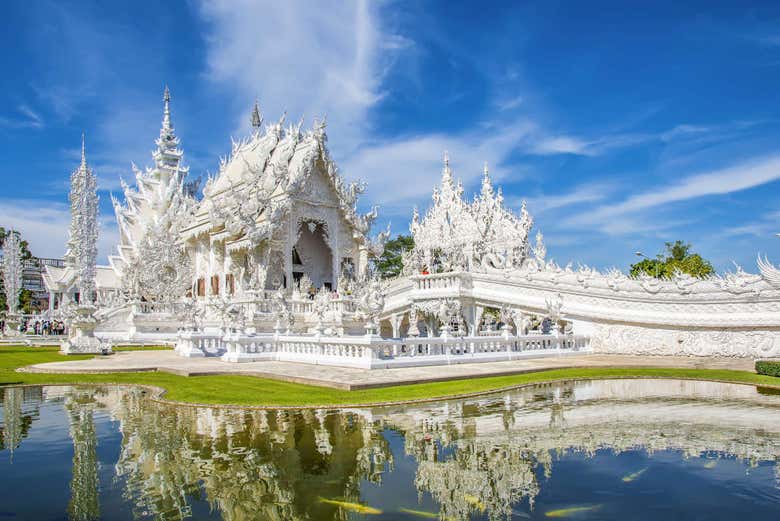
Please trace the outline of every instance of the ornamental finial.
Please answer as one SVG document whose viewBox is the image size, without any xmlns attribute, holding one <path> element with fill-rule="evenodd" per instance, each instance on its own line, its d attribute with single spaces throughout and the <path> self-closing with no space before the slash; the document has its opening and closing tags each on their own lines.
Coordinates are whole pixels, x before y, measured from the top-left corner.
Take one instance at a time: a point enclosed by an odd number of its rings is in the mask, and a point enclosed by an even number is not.
<svg viewBox="0 0 780 521">
<path fill-rule="evenodd" d="M 483 164 L 483 178 L 487 180 L 489 180 L 489 174 L 488 163 L 486 160 Z"/>
<path fill-rule="evenodd" d="M 259 130 L 262 124 L 263 119 L 260 113 L 259 104 L 258 100 L 256 98 L 253 108 L 250 119 L 252 127 L 256 130 Z"/>
<path fill-rule="evenodd" d="M 450 160 L 448 151 L 445 151 L 443 156 L 444 166 L 442 173 L 443 178 L 451 182 L 452 174 L 451 176 Z"/>
<path fill-rule="evenodd" d="M 82 138 L 81 159 L 81 163 L 82 167 L 86 167 L 86 162 L 85 141 L 85 134 L 86 133 L 82 132 Z"/>
<path fill-rule="evenodd" d="M 163 100 L 164 102 L 164 108 L 163 127 L 167 129 L 171 127 L 169 101 L 170 103 L 170 92 L 167 83 L 164 90 Z"/>
</svg>

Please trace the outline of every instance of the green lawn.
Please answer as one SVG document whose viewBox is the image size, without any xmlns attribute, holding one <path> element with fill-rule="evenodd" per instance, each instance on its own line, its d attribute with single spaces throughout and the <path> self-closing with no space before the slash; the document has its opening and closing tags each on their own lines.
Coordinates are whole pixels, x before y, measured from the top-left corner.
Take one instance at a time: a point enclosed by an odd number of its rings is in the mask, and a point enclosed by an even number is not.
<svg viewBox="0 0 780 521">
<path fill-rule="evenodd" d="M 744 371 L 699 369 L 641 368 L 598 368 L 560 369 L 509 376 L 499 376 L 389 387 L 380 389 L 345 391 L 328 388 L 282 382 L 248 376 L 214 376 L 186 377 L 154 372 L 81 375 L 16 373 L 15 368 L 31 364 L 66 360 L 65 356 L 58 353 L 55 347 L 0 346 L 0 385 L 27 384 L 72 384 L 76 383 L 97 384 L 104 383 L 153 385 L 167 389 L 166 398 L 177 401 L 213 404 L 300 406 L 359 404 L 428 399 L 464 394 L 476 393 L 539 382 L 583 378 L 652 377 L 685 378 L 759 384 L 780 387 L 780 378 L 760 375 Z M 67 360 L 86 359 L 93 355 L 71 356 Z"/>
</svg>

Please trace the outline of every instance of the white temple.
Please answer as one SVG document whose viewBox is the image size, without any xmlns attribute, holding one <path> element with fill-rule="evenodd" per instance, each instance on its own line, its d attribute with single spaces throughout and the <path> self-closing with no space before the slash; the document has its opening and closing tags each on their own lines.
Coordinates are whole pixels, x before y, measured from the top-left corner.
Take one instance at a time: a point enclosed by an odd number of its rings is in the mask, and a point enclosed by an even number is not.
<svg viewBox="0 0 780 521">
<path fill-rule="evenodd" d="M 151 167 L 142 172 L 134 166 L 135 186 L 123 185 L 123 201 L 112 197 L 121 238 L 116 253 L 95 270 L 97 335 L 104 340 L 173 342 L 182 356 L 222 356 L 225 361 L 285 360 L 370 368 L 511 359 L 586 351 L 602 352 L 760 357 L 780 355 L 780 271 L 765 259 L 759 259 L 760 274 L 734 273 L 699 280 L 679 273 L 670 279 L 632 278 L 616 270 L 604 273 L 588 267 L 561 267 L 548 259 L 541 232 L 532 237 L 533 220 L 523 203 L 518 214 L 506 207 L 500 188 L 495 190 L 485 165 L 481 189 L 471 201 L 465 199 L 463 186 L 455 180 L 446 153 L 440 183 L 433 193 L 432 205 L 421 218 L 416 209 L 409 227 L 416 247 L 404 256 L 404 274 L 392 280 L 380 280 L 372 269 L 372 258 L 381 254 L 390 230 L 369 236 L 378 209 L 360 215 L 356 204 L 365 184 L 344 181 L 328 151 L 324 121 L 304 131 L 301 124 L 264 123 L 256 103 L 251 115 L 251 135 L 235 143 L 215 176 L 208 179 L 198 199 L 198 186 L 187 181 L 187 170 L 171 118 L 169 91 L 165 88 L 162 124 Z M 53 295 L 51 313 L 61 312 L 80 293 L 76 266 L 70 263 L 63 269 L 48 267 L 45 282 Z"/>
</svg>

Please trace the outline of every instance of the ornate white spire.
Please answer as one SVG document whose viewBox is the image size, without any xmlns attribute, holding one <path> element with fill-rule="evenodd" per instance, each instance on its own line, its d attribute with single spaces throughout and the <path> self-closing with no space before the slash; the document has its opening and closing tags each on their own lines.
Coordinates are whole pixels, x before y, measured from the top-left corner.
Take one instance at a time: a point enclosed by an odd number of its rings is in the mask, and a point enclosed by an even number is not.
<svg viewBox="0 0 780 521">
<path fill-rule="evenodd" d="M 170 109 L 169 105 L 170 101 L 170 92 L 168 87 L 166 84 L 164 91 L 163 99 L 164 103 L 164 111 L 162 125 L 162 130 L 167 130 L 172 131 L 172 126 L 170 118 Z M 162 137 L 162 131 L 161 134 Z"/>
<path fill-rule="evenodd" d="M 3 279 L 9 315 L 15 315 L 18 310 L 18 305 L 19 297 L 22 287 L 22 274 L 23 266 L 21 245 L 17 231 L 12 230 L 8 230 L 3 247 Z"/>
<path fill-rule="evenodd" d="M 259 108 L 259 104 L 257 100 L 255 101 L 251 115 L 250 121 L 255 133 L 256 132 L 259 132 L 263 123 L 263 119 Z"/>
<path fill-rule="evenodd" d="M 486 199 L 492 197 L 494 192 L 488 168 L 488 164 L 486 161 L 483 166 L 483 174 L 481 190 L 481 195 L 483 199 Z"/>
<path fill-rule="evenodd" d="M 65 261 L 75 271 L 75 280 L 80 296 L 80 302 L 90 302 L 95 289 L 98 226 L 97 220 L 99 199 L 97 195 L 97 184 L 96 177 L 87 164 L 85 145 L 85 137 L 82 133 L 82 155 L 80 165 L 71 175 L 70 201 L 71 205 L 71 220 L 70 233 Z"/>
<path fill-rule="evenodd" d="M 82 139 L 81 160 L 81 164 L 80 168 L 87 168 L 86 158 L 85 143 L 85 134 L 86 133 L 82 132 Z"/>
<path fill-rule="evenodd" d="M 179 177 L 180 172 L 186 174 L 188 169 L 181 164 L 183 156 L 183 152 L 178 148 L 180 141 L 176 135 L 174 130 L 174 126 L 171 120 L 170 103 L 171 98 L 169 89 L 166 85 L 163 97 L 164 104 L 163 117 L 159 137 L 156 141 L 157 148 L 153 153 L 156 168 L 154 172 L 155 176 L 165 182 L 167 179 Z"/>
<path fill-rule="evenodd" d="M 442 172 L 442 184 L 452 184 L 452 171 L 450 167 L 450 160 L 448 151 L 445 151 L 443 157 L 443 162 L 444 164 Z"/>
<path fill-rule="evenodd" d="M 180 140 L 175 134 L 170 111 L 170 91 L 166 85 L 163 97 L 163 115 L 159 138 L 155 141 L 157 148 L 153 151 L 154 167 L 141 171 L 133 165 L 136 184 L 133 188 L 122 182 L 124 203 L 112 197 L 120 235 L 120 240 L 116 255 L 109 256 L 109 262 L 128 294 L 134 297 L 142 296 L 150 300 L 159 298 L 158 285 L 154 279 L 158 273 L 153 270 L 153 265 L 167 262 L 172 258 L 176 257 L 175 273 L 186 273 L 186 260 L 179 259 L 180 247 L 177 234 L 195 203 L 191 193 L 192 189 L 186 182 L 188 167 L 183 164 L 183 151 L 179 148 Z M 165 287 L 170 297 L 177 297 L 181 295 L 171 290 L 172 285 Z"/>
</svg>

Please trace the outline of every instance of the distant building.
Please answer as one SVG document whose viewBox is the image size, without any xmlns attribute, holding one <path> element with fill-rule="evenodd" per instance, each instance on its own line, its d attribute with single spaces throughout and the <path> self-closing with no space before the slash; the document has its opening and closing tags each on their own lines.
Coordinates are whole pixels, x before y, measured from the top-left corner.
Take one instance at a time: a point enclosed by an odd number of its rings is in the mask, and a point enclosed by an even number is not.
<svg viewBox="0 0 780 521">
<path fill-rule="evenodd" d="M 31 291 L 33 308 L 37 311 L 43 311 L 49 308 L 49 293 L 43 281 L 43 274 L 46 266 L 59 267 L 63 267 L 65 262 L 61 259 L 47 258 L 32 258 L 24 262 L 22 284 L 24 289 Z"/>
</svg>

